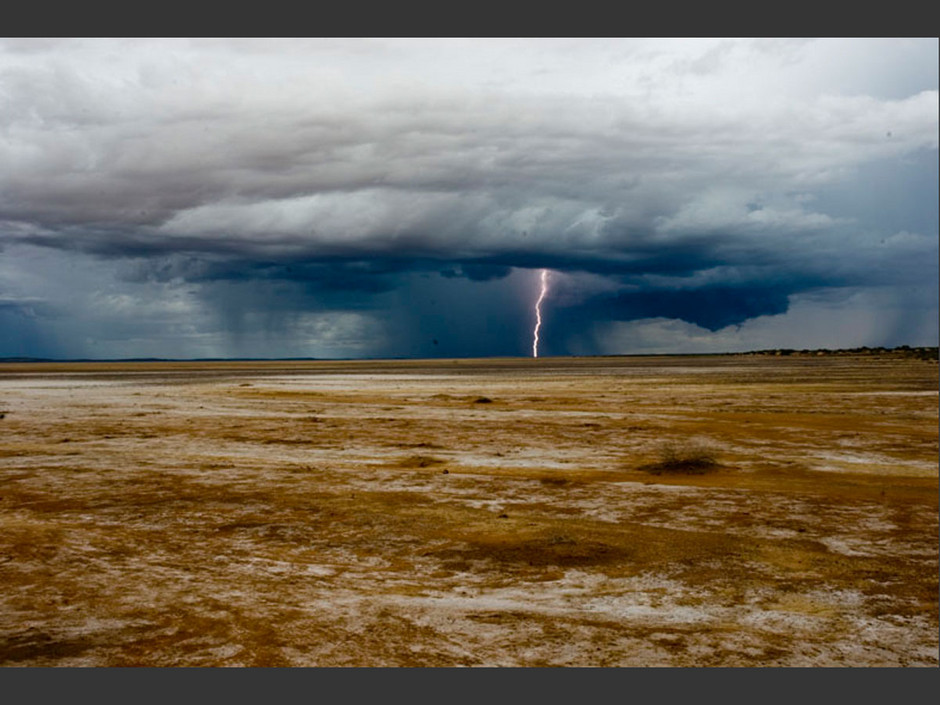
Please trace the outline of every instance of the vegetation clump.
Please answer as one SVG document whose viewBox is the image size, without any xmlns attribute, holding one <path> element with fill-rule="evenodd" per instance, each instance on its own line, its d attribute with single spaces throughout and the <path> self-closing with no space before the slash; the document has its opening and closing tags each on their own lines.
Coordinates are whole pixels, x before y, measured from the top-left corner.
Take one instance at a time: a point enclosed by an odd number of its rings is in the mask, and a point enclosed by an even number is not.
<svg viewBox="0 0 940 705">
<path fill-rule="evenodd" d="M 659 451 L 660 458 L 658 462 L 642 466 L 642 469 L 655 475 L 666 474 L 682 474 L 691 475 L 704 474 L 717 468 L 719 464 L 713 449 L 703 443 L 690 441 L 688 442 L 669 442 L 662 445 Z"/>
<path fill-rule="evenodd" d="M 417 467 L 422 468 L 445 463 L 446 461 L 432 456 L 422 455 L 412 455 L 399 462 L 399 465 L 403 467 Z"/>
</svg>

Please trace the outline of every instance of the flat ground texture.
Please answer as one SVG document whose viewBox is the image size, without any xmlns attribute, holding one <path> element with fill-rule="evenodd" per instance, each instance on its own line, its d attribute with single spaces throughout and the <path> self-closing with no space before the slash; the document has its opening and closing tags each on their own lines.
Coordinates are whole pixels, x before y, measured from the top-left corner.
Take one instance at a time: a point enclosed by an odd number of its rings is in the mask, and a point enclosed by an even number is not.
<svg viewBox="0 0 940 705">
<path fill-rule="evenodd" d="M 0 371 L 0 666 L 938 666 L 938 370 L 936 362 L 888 355 L 789 357 L 744 356 L 326 362 L 2 364 Z"/>
</svg>

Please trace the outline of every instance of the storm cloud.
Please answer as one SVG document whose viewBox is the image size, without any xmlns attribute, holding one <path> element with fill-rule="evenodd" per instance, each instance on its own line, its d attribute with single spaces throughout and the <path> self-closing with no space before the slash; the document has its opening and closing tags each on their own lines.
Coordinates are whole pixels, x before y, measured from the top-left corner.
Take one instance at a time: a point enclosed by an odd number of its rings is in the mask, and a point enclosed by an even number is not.
<svg viewBox="0 0 940 705">
<path fill-rule="evenodd" d="M 554 271 L 543 333 L 548 354 L 742 349 L 772 341 L 786 347 L 937 343 L 938 167 L 937 40 L 653 40 L 351 39 L 341 40 L 5 40 L 0 54 L 0 355 L 109 356 L 394 356 L 525 355 L 529 349 L 534 285 L 540 268 Z M 855 327 L 825 326 L 825 320 L 855 320 Z"/>
</svg>

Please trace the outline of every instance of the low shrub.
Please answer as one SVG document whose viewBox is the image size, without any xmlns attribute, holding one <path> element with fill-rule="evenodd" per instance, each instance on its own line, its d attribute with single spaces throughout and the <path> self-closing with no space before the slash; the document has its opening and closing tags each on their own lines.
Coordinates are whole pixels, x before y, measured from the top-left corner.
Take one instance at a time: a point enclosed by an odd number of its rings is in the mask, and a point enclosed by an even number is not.
<svg viewBox="0 0 940 705">
<path fill-rule="evenodd" d="M 653 474 L 703 474 L 717 468 L 719 464 L 713 449 L 704 443 L 692 441 L 684 442 L 666 442 L 659 449 L 659 461 L 642 467 L 645 470 Z"/>
<path fill-rule="evenodd" d="M 423 455 L 413 455 L 401 460 L 398 464 L 403 467 L 416 468 L 424 468 L 445 463 L 445 460 L 431 456 Z"/>
</svg>

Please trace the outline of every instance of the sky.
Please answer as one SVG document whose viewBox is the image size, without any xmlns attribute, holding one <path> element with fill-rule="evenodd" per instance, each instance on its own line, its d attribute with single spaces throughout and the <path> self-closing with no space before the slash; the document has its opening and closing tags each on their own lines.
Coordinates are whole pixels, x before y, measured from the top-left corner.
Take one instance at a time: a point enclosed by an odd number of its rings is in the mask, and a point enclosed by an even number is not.
<svg viewBox="0 0 940 705">
<path fill-rule="evenodd" d="M 541 269 L 549 270 L 539 343 L 539 356 L 713 352 L 938 344 L 938 39 L 519 38 L 321 39 L 59 39 L 0 39 L 0 357 L 97 358 L 313 357 L 343 358 L 531 356 Z"/>
</svg>

